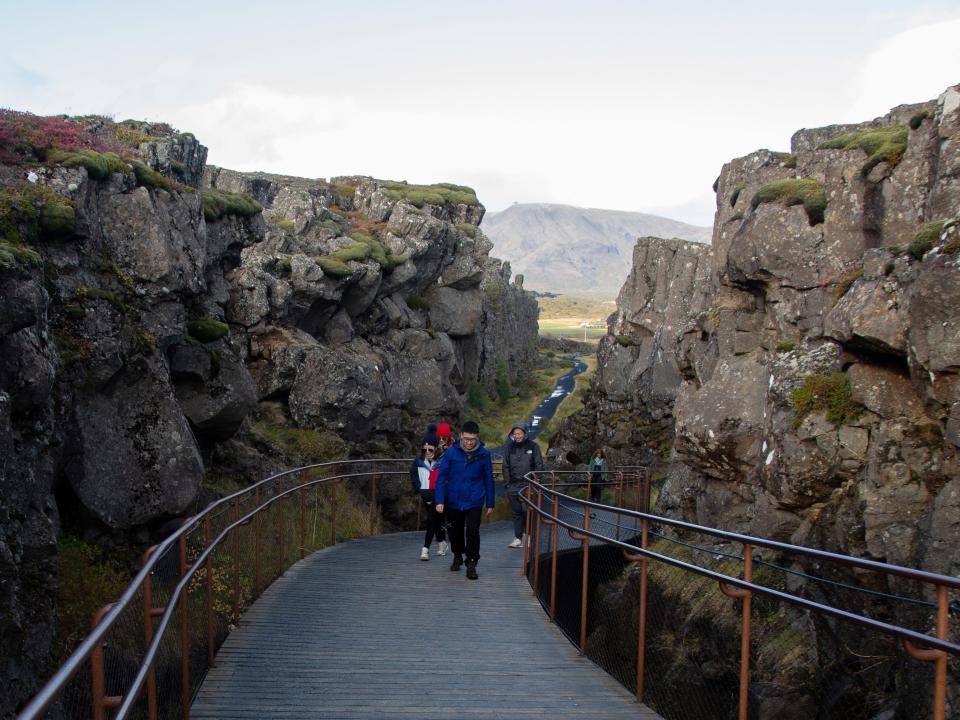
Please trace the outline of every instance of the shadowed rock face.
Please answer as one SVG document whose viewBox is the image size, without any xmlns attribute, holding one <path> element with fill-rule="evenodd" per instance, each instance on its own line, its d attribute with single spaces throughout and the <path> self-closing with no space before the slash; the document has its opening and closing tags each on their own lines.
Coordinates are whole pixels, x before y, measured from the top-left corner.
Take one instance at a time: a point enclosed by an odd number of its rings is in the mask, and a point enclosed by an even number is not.
<svg viewBox="0 0 960 720">
<path fill-rule="evenodd" d="M 256 436 L 253 422 L 338 435 L 330 446 L 357 455 L 406 456 L 431 420 L 459 421 L 467 388 L 478 381 L 493 395 L 497 365 L 506 362 L 512 383 L 521 382 L 532 365 L 537 333 L 535 299 L 512 280 L 509 266 L 489 257 L 491 244 L 478 229 L 483 205 L 428 198 L 414 206 L 396 186 L 363 177 L 325 181 L 205 169 L 206 149 L 190 136 L 171 133 L 138 147 L 140 158 L 176 184 L 140 181 L 132 169 L 96 180 L 83 168 L 0 165 L 0 189 L 70 204 L 74 212 L 70 229 L 51 234 L 24 220 L 17 232 L 43 262 L 0 260 L 0 557 L 0 654 L 11 661 L 0 666 L 1 716 L 6 716 L 33 692 L 48 663 L 56 596 L 56 543 L 63 517 L 70 531 L 127 543 L 193 508 L 208 471 L 254 480 L 280 465 L 301 464 Z M 250 193 L 264 208 L 204 208 L 210 190 Z"/>
</svg>

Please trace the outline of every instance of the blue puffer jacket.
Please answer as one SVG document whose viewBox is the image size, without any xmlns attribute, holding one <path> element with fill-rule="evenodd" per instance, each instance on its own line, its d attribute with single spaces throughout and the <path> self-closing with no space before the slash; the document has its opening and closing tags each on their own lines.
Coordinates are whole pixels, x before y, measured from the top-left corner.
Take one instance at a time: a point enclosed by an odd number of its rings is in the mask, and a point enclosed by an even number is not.
<svg viewBox="0 0 960 720">
<path fill-rule="evenodd" d="M 454 509 L 465 510 L 486 504 L 489 509 L 495 506 L 494 483 L 491 455 L 481 441 L 475 450 L 468 455 L 458 443 L 449 448 L 441 458 L 435 492 L 435 502 Z"/>
</svg>

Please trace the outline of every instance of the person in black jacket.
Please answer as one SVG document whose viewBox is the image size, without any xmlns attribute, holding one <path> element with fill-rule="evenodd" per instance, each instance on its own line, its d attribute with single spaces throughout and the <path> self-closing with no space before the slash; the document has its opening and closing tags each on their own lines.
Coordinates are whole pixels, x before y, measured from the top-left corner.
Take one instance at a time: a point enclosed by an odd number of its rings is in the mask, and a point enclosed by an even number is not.
<svg viewBox="0 0 960 720">
<path fill-rule="evenodd" d="M 524 508 L 519 495 L 525 484 L 524 476 L 530 471 L 543 469 L 542 455 L 538 444 L 528 438 L 526 424 L 518 423 L 511 428 L 510 437 L 503 449 L 502 467 L 507 496 L 514 525 L 515 539 L 507 546 L 511 548 L 521 548 L 525 525 Z"/>
</svg>

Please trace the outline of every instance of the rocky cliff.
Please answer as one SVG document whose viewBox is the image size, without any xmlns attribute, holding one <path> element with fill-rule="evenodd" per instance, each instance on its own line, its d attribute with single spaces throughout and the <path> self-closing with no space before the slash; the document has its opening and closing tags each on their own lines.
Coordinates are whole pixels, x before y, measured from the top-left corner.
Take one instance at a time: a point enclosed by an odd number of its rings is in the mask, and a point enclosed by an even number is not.
<svg viewBox="0 0 960 720">
<path fill-rule="evenodd" d="M 523 379 L 536 341 L 536 303 L 519 282 L 511 283 L 509 266 L 488 256 L 492 245 L 477 228 L 484 211 L 471 189 L 452 185 L 414 186 L 359 177 L 327 181 L 241 173 L 205 166 L 206 147 L 167 126 L 89 118 L 44 118 L 3 110 L 0 119 L 0 572 L 0 680 L 7 689 L 0 704 L 4 718 L 31 693 L 49 667 L 57 588 L 57 540 L 63 529 L 120 542 L 146 542 L 162 524 L 197 503 L 205 477 L 229 474 L 241 482 L 284 463 L 355 454 L 408 455 L 429 420 L 459 420 L 469 384 L 480 381 L 492 392 L 497 364 L 506 363 L 514 383 Z"/>
<path fill-rule="evenodd" d="M 762 150 L 726 164 L 716 182 L 717 211 L 711 250 L 697 253 L 677 241 L 640 240 L 635 251 L 634 265 L 600 348 L 601 366 L 583 412 L 567 421 L 553 443 L 557 455 L 581 462 L 586 447 L 607 445 L 620 462 L 643 459 L 644 450 L 674 436 L 671 469 L 657 510 L 699 522 L 947 573 L 960 572 L 960 552 L 950 540 L 960 529 L 960 489 L 958 485 L 960 323 L 956 302 L 960 286 L 960 180 L 960 89 L 954 87 L 930 103 L 900 107 L 869 123 L 798 131 L 787 154 Z"/>
<path fill-rule="evenodd" d="M 960 432 L 960 151 L 960 85 L 928 103 L 899 107 L 869 123 L 798 131 L 787 154 L 762 150 L 724 165 L 716 184 L 717 210 L 711 250 L 694 253 L 679 241 L 639 240 L 634 265 L 600 348 L 600 367 L 582 412 L 566 421 L 551 446 L 558 459 L 579 463 L 591 446 L 606 446 L 617 463 L 657 460 L 663 483 L 655 512 L 670 517 L 952 575 L 960 573 Z M 910 663 L 896 659 L 882 678 L 882 690 L 870 698 L 856 682 L 833 693 L 845 702 L 893 717 L 912 717 L 930 710 L 903 701 L 926 703 L 930 692 Z M 759 717 L 806 718 L 823 689 L 791 681 L 759 710 Z M 805 646 L 824 653 L 819 659 L 803 659 L 803 668 L 821 664 L 822 677 L 829 677 L 831 639 L 844 628 L 804 629 Z M 927 623 L 896 603 L 870 609 L 866 599 L 847 597 L 843 606 L 915 624 Z M 800 667 L 786 656 L 770 672 L 791 675 Z M 874 588 L 887 593 L 910 590 L 893 579 Z M 635 595 L 610 588 L 620 604 L 636 603 Z M 690 604 L 679 609 L 683 625 L 697 613 Z M 834 589 L 817 586 L 819 596 L 833 602 Z M 861 581 L 852 573 L 841 578 L 855 584 Z"/>
</svg>

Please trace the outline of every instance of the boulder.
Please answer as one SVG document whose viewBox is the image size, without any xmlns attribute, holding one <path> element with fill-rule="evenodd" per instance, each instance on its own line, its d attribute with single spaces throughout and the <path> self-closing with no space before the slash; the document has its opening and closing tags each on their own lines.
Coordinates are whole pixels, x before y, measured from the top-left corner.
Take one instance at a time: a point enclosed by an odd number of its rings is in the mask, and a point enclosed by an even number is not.
<svg viewBox="0 0 960 720">
<path fill-rule="evenodd" d="M 110 393 L 94 394 L 78 398 L 73 413 L 75 432 L 70 460 L 65 469 L 72 489 L 85 508 L 108 527 L 119 529 L 129 528 L 158 517 L 176 515 L 184 511 L 195 497 L 200 487 L 204 469 L 193 434 L 178 405 L 165 369 L 155 359 L 150 365 L 137 371 L 133 369 L 116 378 Z"/>
</svg>

